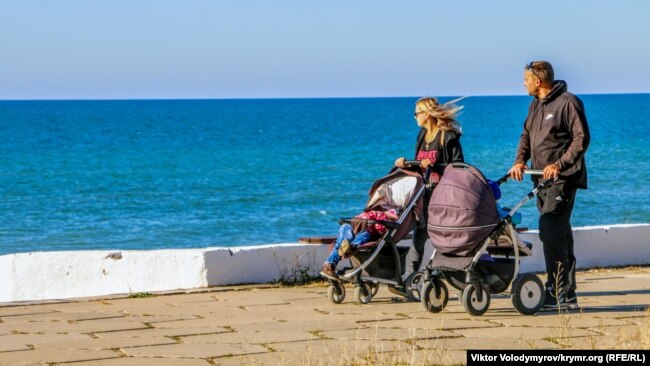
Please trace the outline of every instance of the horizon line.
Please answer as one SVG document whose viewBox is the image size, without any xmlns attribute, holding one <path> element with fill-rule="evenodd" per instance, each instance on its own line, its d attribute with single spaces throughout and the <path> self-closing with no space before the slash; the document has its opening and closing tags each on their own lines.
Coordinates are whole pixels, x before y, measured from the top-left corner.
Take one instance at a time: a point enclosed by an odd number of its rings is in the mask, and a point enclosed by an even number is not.
<svg viewBox="0 0 650 366">
<path fill-rule="evenodd" d="M 220 100 L 304 100 L 327 99 L 388 99 L 411 98 L 420 98 L 421 96 L 334 96 L 312 97 L 252 97 L 248 98 L 242 97 L 227 97 L 223 98 L 205 97 L 172 97 L 168 98 L 164 97 L 138 98 L 73 98 L 51 99 L 47 98 L 25 99 L 0 99 L 0 102 L 23 102 L 46 101 L 177 101 Z M 463 98 L 484 97 L 530 97 L 523 93 L 521 94 L 488 94 L 466 95 Z M 573 93 L 576 95 L 637 95 L 650 94 L 650 92 L 610 92 L 606 93 Z M 438 95 L 437 98 L 453 98 L 460 97 L 463 95 Z"/>
</svg>

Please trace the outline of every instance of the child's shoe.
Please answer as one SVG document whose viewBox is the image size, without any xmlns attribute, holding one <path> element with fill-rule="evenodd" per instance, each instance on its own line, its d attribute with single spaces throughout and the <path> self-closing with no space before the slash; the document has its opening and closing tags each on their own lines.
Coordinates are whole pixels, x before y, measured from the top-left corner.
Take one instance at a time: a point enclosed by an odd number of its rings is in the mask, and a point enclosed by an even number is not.
<svg viewBox="0 0 650 366">
<path fill-rule="evenodd" d="M 328 262 L 324 263 L 321 271 L 320 274 L 325 277 L 332 280 L 338 281 L 338 278 L 336 274 L 336 267 L 334 263 L 326 263 Z"/>
<path fill-rule="evenodd" d="M 341 244 L 338 250 L 338 253 L 341 258 L 343 258 L 347 257 L 351 255 L 356 251 L 356 247 L 349 242 L 349 241 L 350 240 L 344 239 Z"/>
</svg>

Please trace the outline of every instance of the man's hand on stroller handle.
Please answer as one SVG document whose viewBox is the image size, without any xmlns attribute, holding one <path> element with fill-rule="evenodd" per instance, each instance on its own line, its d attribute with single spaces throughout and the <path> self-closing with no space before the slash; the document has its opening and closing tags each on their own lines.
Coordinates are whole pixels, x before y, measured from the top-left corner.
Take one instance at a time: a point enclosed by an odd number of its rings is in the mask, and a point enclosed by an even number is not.
<svg viewBox="0 0 650 366">
<path fill-rule="evenodd" d="M 520 181 L 523 179 L 523 175 L 527 168 L 526 164 L 521 163 L 517 163 L 512 166 L 512 167 L 508 172 L 509 177 L 515 180 Z"/>
<path fill-rule="evenodd" d="M 555 164 L 551 164 L 547 166 L 546 166 L 543 171 L 543 179 L 557 179 L 559 175 L 560 170 L 558 166 Z"/>
<path fill-rule="evenodd" d="M 559 174 L 559 169 L 557 170 L 557 174 L 552 174 L 552 171 L 546 171 L 551 169 L 549 165 L 543 170 L 539 170 L 527 169 L 526 165 L 524 164 L 515 164 L 504 176 L 500 178 L 496 183 L 500 185 L 504 183 L 510 178 L 520 181 L 522 180 L 524 174 L 531 175 L 542 176 L 542 180 L 538 183 L 537 189 L 542 189 L 547 187 L 553 183 L 557 178 Z M 514 171 L 518 165 L 523 169 L 519 173 L 521 178 L 519 179 L 513 176 L 515 172 Z"/>
</svg>

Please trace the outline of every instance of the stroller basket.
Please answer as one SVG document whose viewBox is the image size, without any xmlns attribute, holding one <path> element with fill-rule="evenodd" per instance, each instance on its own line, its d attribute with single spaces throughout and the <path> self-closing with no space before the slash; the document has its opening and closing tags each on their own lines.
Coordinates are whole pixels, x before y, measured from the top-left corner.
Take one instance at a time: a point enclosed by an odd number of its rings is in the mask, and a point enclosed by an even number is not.
<svg viewBox="0 0 650 366">
<path fill-rule="evenodd" d="M 512 280 L 514 275 L 514 271 L 515 263 L 514 259 L 500 258 L 494 258 L 490 261 L 479 261 L 475 270 L 483 279 L 485 283 L 489 286 L 491 293 L 499 293 L 505 291 Z M 466 271 L 452 270 L 444 273 L 445 278 L 451 286 L 459 290 L 464 290 L 467 285 L 466 280 Z"/>
</svg>

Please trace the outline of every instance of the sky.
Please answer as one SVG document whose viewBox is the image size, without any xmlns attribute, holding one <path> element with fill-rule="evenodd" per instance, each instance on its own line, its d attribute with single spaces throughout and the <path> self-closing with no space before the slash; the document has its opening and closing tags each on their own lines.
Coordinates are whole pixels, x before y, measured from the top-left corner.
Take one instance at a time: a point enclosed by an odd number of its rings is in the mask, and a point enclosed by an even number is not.
<svg viewBox="0 0 650 366">
<path fill-rule="evenodd" d="M 500 0 L 399 1 L 323 0 L 48 0 L 0 0 L 0 100 L 46 99 L 278 98 L 491 95 L 523 95 L 522 77 L 524 65 L 531 60 L 548 60 L 555 66 L 556 78 L 566 80 L 573 93 L 650 93 L 650 1 L 552 0 L 548 1 Z"/>
</svg>

